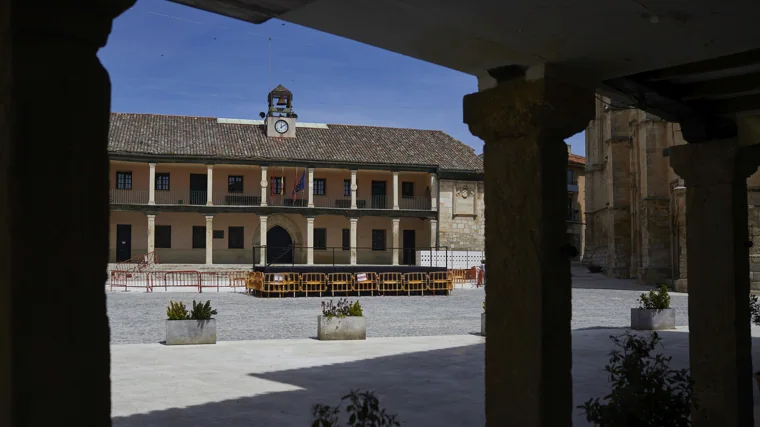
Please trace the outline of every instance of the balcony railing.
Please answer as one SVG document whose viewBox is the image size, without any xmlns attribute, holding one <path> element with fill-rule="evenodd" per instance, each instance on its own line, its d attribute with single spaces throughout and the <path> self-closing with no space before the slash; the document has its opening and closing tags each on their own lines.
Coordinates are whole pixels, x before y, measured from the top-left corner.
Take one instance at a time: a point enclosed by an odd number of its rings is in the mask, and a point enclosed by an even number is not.
<svg viewBox="0 0 760 427">
<path fill-rule="evenodd" d="M 149 198 L 149 192 L 146 190 L 137 190 L 115 189 L 110 189 L 110 203 L 115 204 L 148 204 Z"/>
<path fill-rule="evenodd" d="M 260 192 L 257 193 L 250 192 L 246 193 L 213 193 L 213 204 L 223 206 L 259 206 L 261 203 L 261 197 Z"/>
<path fill-rule="evenodd" d="M 198 205 L 202 206 L 207 204 L 208 195 L 207 191 L 155 190 L 155 205 Z M 213 204 L 217 206 L 233 206 L 238 207 L 261 206 L 261 196 L 259 192 L 232 193 L 222 192 L 213 194 Z M 116 204 L 149 205 L 149 190 L 134 190 L 112 189 L 110 193 L 110 203 Z M 357 198 L 356 203 L 357 209 L 381 210 L 393 210 L 393 198 L 388 196 L 371 196 L 367 198 Z M 351 209 L 351 197 L 333 197 L 314 195 L 313 199 L 314 207 L 318 208 L 341 209 Z M 281 195 L 267 196 L 267 205 L 272 206 L 301 208 L 308 208 L 308 200 L 301 195 L 294 200 L 292 195 Z M 424 211 L 431 210 L 431 198 L 421 196 L 398 198 L 399 210 L 413 210 Z"/>
</svg>

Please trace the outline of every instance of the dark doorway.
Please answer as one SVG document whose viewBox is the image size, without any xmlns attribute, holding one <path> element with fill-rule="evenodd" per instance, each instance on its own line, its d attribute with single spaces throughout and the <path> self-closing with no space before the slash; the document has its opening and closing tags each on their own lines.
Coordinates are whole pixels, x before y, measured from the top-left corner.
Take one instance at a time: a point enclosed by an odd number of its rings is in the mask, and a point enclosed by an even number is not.
<svg viewBox="0 0 760 427">
<path fill-rule="evenodd" d="M 403 259 L 402 263 L 405 265 L 414 265 L 416 261 L 415 253 L 416 247 L 416 237 L 415 230 L 403 230 Z"/>
<path fill-rule="evenodd" d="M 116 262 L 128 261 L 131 257 L 131 224 L 117 224 L 116 243 Z"/>
<path fill-rule="evenodd" d="M 192 249 L 202 249 L 206 248 L 206 226 L 192 226 Z"/>
<path fill-rule="evenodd" d="M 190 174 L 190 204 L 195 205 L 205 205 L 207 202 L 207 188 L 208 190 L 207 175 L 205 174 Z"/>
<path fill-rule="evenodd" d="M 275 226 L 267 231 L 267 264 L 280 264 L 293 263 L 293 242 L 291 237 L 287 231 L 281 226 Z"/>
<path fill-rule="evenodd" d="M 375 209 L 387 209 L 387 204 L 386 181 L 372 181 L 371 186 L 371 207 Z"/>
</svg>

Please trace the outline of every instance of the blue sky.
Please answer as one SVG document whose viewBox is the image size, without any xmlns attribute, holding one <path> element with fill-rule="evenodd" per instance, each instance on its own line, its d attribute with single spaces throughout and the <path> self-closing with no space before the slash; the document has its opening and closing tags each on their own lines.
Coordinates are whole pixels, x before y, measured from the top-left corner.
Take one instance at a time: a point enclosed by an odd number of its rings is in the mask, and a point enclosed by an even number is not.
<svg viewBox="0 0 760 427">
<path fill-rule="evenodd" d="M 116 20 L 107 46 L 98 54 L 110 74 L 113 88 L 112 111 L 125 112 L 258 119 L 258 113 L 265 110 L 267 92 L 281 83 L 294 93 L 294 108 L 302 121 L 308 122 L 386 126 L 442 130 L 474 148 L 477 153 L 482 153 L 482 141 L 471 134 L 462 120 L 462 96 L 478 90 L 475 77 L 335 36 L 276 20 L 257 26 L 161 0 L 139 0 L 135 6 Z M 583 136 L 579 134 L 568 140 L 574 153 L 583 154 L 585 150 Z M 268 42 L 271 36 L 271 68 Z"/>
</svg>

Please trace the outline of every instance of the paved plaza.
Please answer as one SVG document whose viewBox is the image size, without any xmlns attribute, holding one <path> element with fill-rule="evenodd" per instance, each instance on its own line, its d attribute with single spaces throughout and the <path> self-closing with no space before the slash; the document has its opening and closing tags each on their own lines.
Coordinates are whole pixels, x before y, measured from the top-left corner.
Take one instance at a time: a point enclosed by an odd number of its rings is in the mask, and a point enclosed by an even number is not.
<svg viewBox="0 0 760 427">
<path fill-rule="evenodd" d="M 337 404 L 341 396 L 353 388 L 375 390 L 387 410 L 398 415 L 404 426 L 484 426 L 484 338 L 474 334 L 479 329 L 483 289 L 457 290 L 449 297 L 360 297 L 368 321 L 368 340 L 355 342 L 320 342 L 311 338 L 316 334 L 316 317 L 320 311 L 319 298 L 260 299 L 232 293 L 164 293 L 108 292 L 108 305 L 112 331 L 112 410 L 115 427 L 182 426 L 309 426 L 311 406 L 315 403 Z M 615 280 L 575 271 L 573 297 L 574 396 L 578 405 L 591 396 L 603 396 L 609 390 L 603 368 L 612 345 L 608 335 L 622 333 L 629 322 L 630 311 L 643 289 L 630 281 Z M 168 347 L 158 343 L 164 339 L 165 306 L 170 299 L 190 302 L 194 299 L 210 299 L 217 310 L 219 344 L 206 346 Z M 677 309 L 678 330 L 663 332 L 665 353 L 673 355 L 676 368 L 688 366 L 688 333 L 685 328 L 687 295 L 673 293 L 672 304 Z M 579 411 L 574 426 L 587 425 Z M 760 337 L 760 329 L 753 328 L 753 336 Z"/>
</svg>

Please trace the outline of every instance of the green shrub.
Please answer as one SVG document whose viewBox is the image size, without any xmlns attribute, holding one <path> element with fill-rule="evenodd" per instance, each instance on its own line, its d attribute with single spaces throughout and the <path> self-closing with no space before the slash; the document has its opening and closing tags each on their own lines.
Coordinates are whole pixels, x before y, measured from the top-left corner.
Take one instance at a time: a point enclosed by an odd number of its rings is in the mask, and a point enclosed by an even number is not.
<svg viewBox="0 0 760 427">
<path fill-rule="evenodd" d="M 648 295 L 643 293 L 641 295 L 639 299 L 639 308 L 661 310 L 670 308 L 670 296 L 668 292 L 668 288 L 666 285 L 662 285 L 656 290 L 650 290 Z"/>
<path fill-rule="evenodd" d="M 167 309 L 167 320 L 184 320 L 188 319 L 188 310 L 182 302 L 175 302 L 171 301 Z"/>
<path fill-rule="evenodd" d="M 339 300 L 337 304 L 333 304 L 332 300 L 326 301 L 322 301 L 321 305 L 323 316 L 330 318 L 331 317 L 359 317 L 363 316 L 363 310 L 358 300 L 352 303 L 348 299 L 344 298 Z"/>
<path fill-rule="evenodd" d="M 587 421 L 599 427 L 686 427 L 691 425 L 690 414 L 693 401 L 692 396 L 693 381 L 686 369 L 678 370 L 671 369 L 669 365 L 671 358 L 659 354 L 652 356 L 651 353 L 662 340 L 655 331 L 648 339 L 627 333 L 618 337 L 611 336 L 616 348 L 610 354 L 609 364 L 604 368 L 609 374 L 612 390 L 610 394 L 604 397 L 605 403 L 594 397 L 578 407 L 584 411 Z"/>
<path fill-rule="evenodd" d="M 348 417 L 348 421 L 345 425 L 348 427 L 388 427 L 401 425 L 396 419 L 396 415 L 389 415 L 385 409 L 380 409 L 379 400 L 372 392 L 361 392 L 352 390 L 349 394 L 345 396 L 341 399 L 341 403 L 349 401 L 345 408 Z M 312 412 L 314 419 L 311 425 L 313 427 L 337 427 L 339 422 L 341 406 L 332 407 L 325 405 L 317 404 L 313 406 Z"/>
<path fill-rule="evenodd" d="M 217 314 L 216 310 L 211 308 L 210 301 L 209 299 L 205 304 L 200 303 L 196 303 L 194 299 L 193 301 L 192 309 L 190 313 L 190 318 L 193 320 L 210 320 L 213 316 Z"/>
</svg>

